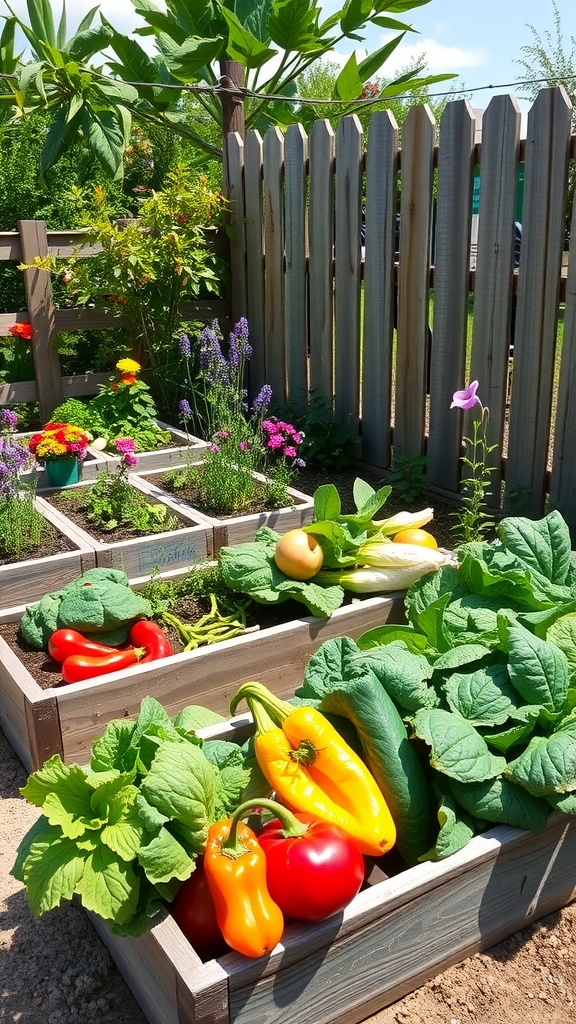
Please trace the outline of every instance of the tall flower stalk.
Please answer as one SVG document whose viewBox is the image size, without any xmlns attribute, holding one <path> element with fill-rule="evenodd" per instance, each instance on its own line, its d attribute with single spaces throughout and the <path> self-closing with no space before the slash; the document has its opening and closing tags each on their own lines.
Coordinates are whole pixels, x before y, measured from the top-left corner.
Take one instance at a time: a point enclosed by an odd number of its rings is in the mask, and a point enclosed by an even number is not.
<svg viewBox="0 0 576 1024">
<path fill-rule="evenodd" d="M 464 390 L 454 392 L 451 408 L 469 410 L 479 405 L 480 416 L 472 421 L 472 437 L 464 436 L 463 441 L 467 453 L 460 459 L 466 471 L 461 484 L 461 506 L 453 515 L 457 522 L 454 532 L 457 542 L 465 543 L 485 540 L 486 535 L 494 526 L 494 518 L 485 511 L 486 499 L 495 467 L 488 464 L 489 455 L 497 448 L 497 444 L 488 444 L 489 408 L 483 405 L 477 393 L 478 381 L 474 380 Z"/>
<path fill-rule="evenodd" d="M 36 481 L 23 479 L 24 472 L 31 468 L 33 460 L 28 448 L 14 436 L 17 425 L 17 415 L 10 409 L 0 409 L 0 559 L 13 559 L 38 548 L 42 540 L 45 525 L 45 521 L 34 504 Z"/>
</svg>

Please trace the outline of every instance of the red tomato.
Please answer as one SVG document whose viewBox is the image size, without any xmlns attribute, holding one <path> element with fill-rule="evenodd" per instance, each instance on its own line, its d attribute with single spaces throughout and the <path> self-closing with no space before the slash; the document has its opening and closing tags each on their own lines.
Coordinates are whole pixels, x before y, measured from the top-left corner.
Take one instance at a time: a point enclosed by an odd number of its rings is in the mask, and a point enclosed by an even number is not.
<svg viewBox="0 0 576 1024">
<path fill-rule="evenodd" d="M 48 652 L 53 659 L 59 662 L 64 662 L 66 658 L 72 655 L 88 655 L 98 657 L 117 652 L 117 648 L 106 645 L 100 644 L 94 640 L 86 637 L 71 628 L 62 628 L 57 630 L 50 636 L 48 644 Z"/>
<path fill-rule="evenodd" d="M 215 906 L 200 859 L 194 872 L 182 885 L 169 909 L 177 924 L 203 961 L 213 959 L 230 950 L 217 923 Z"/>
<path fill-rule="evenodd" d="M 363 882 L 365 870 L 364 860 L 358 842 L 338 826 L 321 821 L 306 813 L 294 813 L 298 820 L 309 825 L 308 831 L 302 836 L 288 837 L 283 834 L 283 826 L 278 819 L 268 822 L 258 835 L 258 840 L 266 855 L 266 879 L 271 898 L 281 909 L 286 917 L 299 920 L 317 921 L 325 919 L 342 910 L 357 894 Z"/>
</svg>

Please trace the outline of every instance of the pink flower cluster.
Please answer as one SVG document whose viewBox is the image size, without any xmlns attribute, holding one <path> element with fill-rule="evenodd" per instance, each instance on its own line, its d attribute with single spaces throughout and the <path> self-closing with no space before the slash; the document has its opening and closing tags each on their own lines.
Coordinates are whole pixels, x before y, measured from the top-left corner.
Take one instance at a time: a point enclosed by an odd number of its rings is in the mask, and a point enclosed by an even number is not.
<svg viewBox="0 0 576 1024">
<path fill-rule="evenodd" d="M 266 448 L 270 449 L 274 452 L 287 458 L 297 459 L 297 446 L 302 440 L 304 435 L 291 424 L 277 419 L 273 416 L 262 421 L 262 430 L 264 431 Z M 303 465 L 302 460 L 298 460 L 297 465 Z"/>
<path fill-rule="evenodd" d="M 131 438 L 119 438 L 114 441 L 117 452 L 122 455 L 125 467 L 129 469 L 135 467 L 139 461 L 135 454 L 135 441 Z"/>
</svg>

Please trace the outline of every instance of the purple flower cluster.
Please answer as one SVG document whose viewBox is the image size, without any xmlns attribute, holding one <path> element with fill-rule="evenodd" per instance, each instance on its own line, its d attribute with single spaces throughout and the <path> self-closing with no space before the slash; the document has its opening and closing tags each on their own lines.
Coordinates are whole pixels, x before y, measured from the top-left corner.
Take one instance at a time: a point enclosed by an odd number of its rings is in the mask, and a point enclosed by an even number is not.
<svg viewBox="0 0 576 1024">
<path fill-rule="evenodd" d="M 305 466 L 304 460 L 298 457 L 297 446 L 302 440 L 304 435 L 291 424 L 272 416 L 262 421 L 262 429 L 266 438 L 265 447 L 277 454 L 287 458 L 296 460 L 295 464 L 301 469 Z"/>
<path fill-rule="evenodd" d="M 13 498 L 17 493 L 20 474 L 27 469 L 31 463 L 30 453 L 27 447 L 19 442 L 0 437 L 0 498 Z"/>
<path fill-rule="evenodd" d="M 18 420 L 18 415 L 10 409 L 4 408 L 0 410 L 0 431 L 12 431 L 16 427 Z"/>
<path fill-rule="evenodd" d="M 247 319 L 242 317 L 235 326 L 229 337 L 229 350 L 228 357 L 230 367 L 237 369 L 240 365 L 242 360 L 249 361 L 252 355 L 252 348 L 249 342 L 249 332 Z"/>
<path fill-rule="evenodd" d="M 138 463 L 138 459 L 135 454 L 135 441 L 131 438 L 119 438 L 114 441 L 117 452 L 123 456 L 123 464 L 127 469 L 134 468 Z"/>
<path fill-rule="evenodd" d="M 187 399 L 181 399 L 179 403 L 179 415 L 181 419 L 185 421 L 192 416 L 192 410 L 190 405 Z"/>
<path fill-rule="evenodd" d="M 199 337 L 200 348 L 199 355 L 199 365 L 205 376 L 208 384 L 212 384 L 218 382 L 225 385 L 229 383 L 228 363 L 222 352 L 219 337 L 215 327 L 211 326 L 203 329 Z"/>
<path fill-rule="evenodd" d="M 191 359 L 191 344 L 189 336 L 186 333 L 182 333 L 179 339 L 179 345 L 182 356 L 187 359 Z"/>
<path fill-rule="evenodd" d="M 252 403 L 252 410 L 258 412 L 266 410 L 270 404 L 273 393 L 271 386 L 268 384 L 264 384 L 260 391 Z"/>
</svg>

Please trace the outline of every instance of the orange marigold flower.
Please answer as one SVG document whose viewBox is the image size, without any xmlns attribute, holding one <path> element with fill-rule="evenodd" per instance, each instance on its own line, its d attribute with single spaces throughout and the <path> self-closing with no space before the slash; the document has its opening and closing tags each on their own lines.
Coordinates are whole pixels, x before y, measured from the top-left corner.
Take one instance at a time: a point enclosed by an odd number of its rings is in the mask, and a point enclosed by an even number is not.
<svg viewBox="0 0 576 1024">
<path fill-rule="evenodd" d="M 121 383 L 131 386 L 137 382 L 137 377 L 132 373 L 126 373 L 121 376 Z"/>
<path fill-rule="evenodd" d="M 22 322 L 18 322 L 9 328 L 9 334 L 20 337 L 25 340 L 31 340 L 33 336 L 33 328 L 30 323 Z"/>
</svg>

